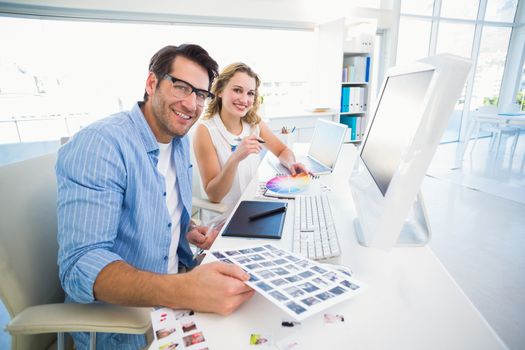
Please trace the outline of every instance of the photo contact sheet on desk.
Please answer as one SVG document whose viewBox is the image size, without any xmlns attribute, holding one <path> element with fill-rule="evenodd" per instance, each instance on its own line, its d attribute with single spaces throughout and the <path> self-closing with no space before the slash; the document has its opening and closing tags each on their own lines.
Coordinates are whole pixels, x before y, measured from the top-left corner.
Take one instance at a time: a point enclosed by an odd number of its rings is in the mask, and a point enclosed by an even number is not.
<svg viewBox="0 0 525 350">
<path fill-rule="evenodd" d="M 296 320 L 300 321 L 359 293 L 365 288 L 364 284 L 354 279 L 349 269 L 335 265 L 321 264 L 295 254 L 276 247 L 270 244 L 235 250 L 211 251 L 211 253 L 217 260 L 238 265 L 250 275 L 250 279 L 246 283 Z"/>
</svg>

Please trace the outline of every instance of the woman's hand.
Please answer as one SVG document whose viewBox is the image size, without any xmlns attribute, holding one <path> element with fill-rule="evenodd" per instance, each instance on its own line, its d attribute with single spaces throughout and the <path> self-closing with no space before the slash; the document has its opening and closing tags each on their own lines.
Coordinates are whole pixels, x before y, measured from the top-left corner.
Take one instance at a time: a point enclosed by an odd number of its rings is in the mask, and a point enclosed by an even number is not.
<svg viewBox="0 0 525 350">
<path fill-rule="evenodd" d="M 252 136 L 245 137 L 238 145 L 235 150 L 233 154 L 239 162 L 243 160 L 252 154 L 257 154 L 261 151 L 262 147 L 256 135 L 250 135 Z"/>
<path fill-rule="evenodd" d="M 301 173 L 310 174 L 312 173 L 301 163 L 292 163 L 288 168 L 292 176 L 294 176 Z"/>
</svg>

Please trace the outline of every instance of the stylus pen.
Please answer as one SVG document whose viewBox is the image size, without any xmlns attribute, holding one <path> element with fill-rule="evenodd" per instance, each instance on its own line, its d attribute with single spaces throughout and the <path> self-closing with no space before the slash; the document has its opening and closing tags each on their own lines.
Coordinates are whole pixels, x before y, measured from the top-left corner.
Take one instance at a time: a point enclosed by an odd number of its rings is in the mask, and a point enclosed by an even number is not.
<svg viewBox="0 0 525 350">
<path fill-rule="evenodd" d="M 255 139 L 260 143 L 267 143 L 264 140 L 258 137 Z M 233 140 L 239 142 L 243 140 L 239 137 L 238 137 Z"/>
<path fill-rule="evenodd" d="M 263 212 L 249 216 L 249 219 L 250 221 L 259 219 L 265 217 L 273 215 L 277 213 L 284 212 L 286 209 L 285 205 L 281 207 L 273 209 Z"/>
<path fill-rule="evenodd" d="M 207 231 L 205 235 L 205 237 L 209 237 L 208 236 L 211 232 L 217 225 L 217 223 L 211 223 L 208 227 Z M 205 252 L 205 249 L 201 248 L 200 248 L 194 253 L 193 258 L 194 261 L 197 257 Z"/>
<path fill-rule="evenodd" d="M 195 260 L 197 257 L 205 252 L 205 250 L 201 248 L 199 248 L 194 254 L 192 258 L 192 260 Z"/>
</svg>

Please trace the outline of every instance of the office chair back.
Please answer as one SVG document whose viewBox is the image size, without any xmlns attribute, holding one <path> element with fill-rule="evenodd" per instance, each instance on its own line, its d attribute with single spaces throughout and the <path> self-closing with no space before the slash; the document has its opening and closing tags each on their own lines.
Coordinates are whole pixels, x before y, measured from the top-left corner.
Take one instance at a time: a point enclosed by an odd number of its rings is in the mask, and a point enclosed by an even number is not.
<svg viewBox="0 0 525 350">
<path fill-rule="evenodd" d="M 56 155 L 51 154 L 0 167 L 0 182 L 2 189 L 0 200 L 0 296 L 11 318 L 30 306 L 43 304 L 63 302 L 64 296 L 58 276 L 57 257 L 58 247 L 57 240 L 56 195 L 57 191 L 54 167 Z M 55 333 L 12 337 L 12 349 L 44 349 L 56 339 Z"/>
<path fill-rule="evenodd" d="M 478 128 L 475 132 L 476 137 L 472 146 L 470 153 L 472 155 L 477 143 L 478 138 L 480 137 L 480 133 L 485 132 L 489 132 L 491 135 L 491 140 L 489 146 L 491 150 L 495 147 L 495 155 L 498 156 L 501 144 L 502 136 L 503 135 L 515 137 L 510 151 L 510 159 L 513 159 L 515 151 L 520 134 L 520 128 L 518 127 L 481 120 L 478 124 Z M 498 113 L 498 107 L 491 105 L 483 106 L 476 109 L 474 117 L 495 117 Z M 512 113 L 516 107 L 511 106 L 507 106 L 505 113 Z"/>
<path fill-rule="evenodd" d="M 193 144 L 193 135 L 195 131 L 195 127 L 193 127 L 188 134 L 190 145 L 190 157 L 192 166 L 192 217 L 197 223 L 201 223 L 204 218 L 206 222 L 209 217 L 208 212 L 222 214 L 228 211 L 229 206 L 223 203 L 213 203 L 209 201 L 203 186 L 198 165 L 196 161 Z"/>
</svg>

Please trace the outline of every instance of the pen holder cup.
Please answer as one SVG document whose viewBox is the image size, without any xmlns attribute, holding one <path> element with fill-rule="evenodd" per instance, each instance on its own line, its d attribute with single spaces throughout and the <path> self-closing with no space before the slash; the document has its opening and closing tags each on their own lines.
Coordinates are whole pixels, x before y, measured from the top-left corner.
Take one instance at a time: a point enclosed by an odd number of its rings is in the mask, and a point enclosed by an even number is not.
<svg viewBox="0 0 525 350">
<path fill-rule="evenodd" d="M 278 137 L 284 144 L 290 148 L 292 148 L 294 144 L 296 141 L 296 137 L 297 133 L 295 132 L 291 132 L 293 133 L 287 133 L 285 134 L 281 133 L 277 134 Z"/>
</svg>

